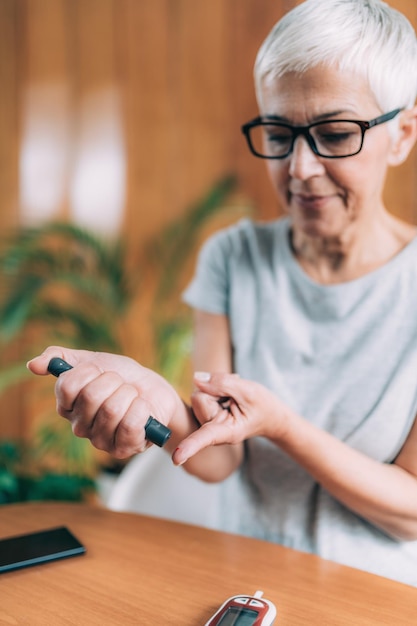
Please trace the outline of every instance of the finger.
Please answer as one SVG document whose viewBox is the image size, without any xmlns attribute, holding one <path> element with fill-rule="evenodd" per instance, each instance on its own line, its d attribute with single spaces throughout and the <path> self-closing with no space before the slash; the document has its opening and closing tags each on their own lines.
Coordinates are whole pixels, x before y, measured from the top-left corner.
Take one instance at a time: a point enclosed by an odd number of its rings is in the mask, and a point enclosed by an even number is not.
<svg viewBox="0 0 417 626">
<path fill-rule="evenodd" d="M 114 411 L 114 405 L 110 399 L 119 388 L 125 385 L 118 374 L 113 372 L 97 373 L 95 368 L 90 365 L 85 375 L 86 382 L 74 398 L 72 392 L 59 394 L 60 402 L 67 402 L 64 416 L 70 420 L 73 426 L 73 431 L 77 436 L 91 438 L 98 435 L 100 429 L 104 428 L 106 432 L 112 428 L 115 429 L 124 411 Z M 62 382 L 62 387 L 77 388 L 78 380 L 73 383 L 68 374 L 68 379 Z M 136 389 L 132 388 L 134 393 L 130 392 L 130 401 L 125 405 L 128 407 L 133 398 L 133 393 L 137 395 Z M 131 388 L 130 384 L 125 386 Z M 88 368 L 83 367 L 83 371 Z"/>
<path fill-rule="evenodd" d="M 140 397 L 136 396 L 131 403 L 129 408 L 120 422 L 116 430 L 114 437 L 114 446 L 112 454 L 117 458 L 125 458 L 139 452 L 143 452 L 151 443 L 146 440 L 145 435 L 145 425 L 149 417 L 149 405 Z"/>
<path fill-rule="evenodd" d="M 195 416 L 200 424 L 202 424 L 213 419 L 222 408 L 217 398 L 198 390 L 193 392 L 191 399 L 191 406 Z"/>
<path fill-rule="evenodd" d="M 106 451 L 119 458 L 124 458 L 138 452 L 142 452 L 149 444 L 145 438 L 145 424 L 149 416 L 147 407 L 143 407 L 141 411 L 135 401 L 139 398 L 136 389 L 130 385 L 124 384 L 117 389 L 101 406 L 95 417 L 90 438 L 93 445 L 97 448 Z M 128 439 L 124 439 L 124 432 L 129 431 Z M 123 421 L 128 425 L 123 427 Z M 134 429 L 129 425 L 134 424 Z"/>
<path fill-rule="evenodd" d="M 93 387 L 92 383 L 106 374 L 109 376 L 109 384 L 113 377 L 117 377 L 118 384 L 122 383 L 121 378 L 115 372 L 109 372 L 105 373 L 93 362 L 79 364 L 79 365 L 60 375 L 55 384 L 55 391 L 57 399 L 57 410 L 60 415 L 69 419 L 85 414 L 91 415 L 91 413 L 96 411 L 98 407 L 104 399 L 103 395 L 106 391 L 106 383 L 104 379 Z M 97 396 L 97 390 L 102 386 L 102 396 Z"/>
<path fill-rule="evenodd" d="M 216 421 L 207 422 L 199 429 L 182 441 L 173 454 L 173 462 L 177 465 L 182 465 L 197 453 L 210 446 L 225 444 L 234 444 L 239 442 L 234 435 L 227 421 L 223 421 L 216 418 Z M 227 411 L 224 412 L 227 417 Z"/>
</svg>

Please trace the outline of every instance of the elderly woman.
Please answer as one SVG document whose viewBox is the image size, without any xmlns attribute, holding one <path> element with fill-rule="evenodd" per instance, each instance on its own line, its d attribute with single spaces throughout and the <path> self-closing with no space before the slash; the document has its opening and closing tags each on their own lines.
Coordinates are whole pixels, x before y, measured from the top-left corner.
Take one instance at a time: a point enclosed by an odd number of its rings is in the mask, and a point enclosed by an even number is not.
<svg viewBox="0 0 417 626">
<path fill-rule="evenodd" d="M 144 426 L 150 413 L 173 429 L 169 446 L 174 463 L 207 481 L 222 481 L 233 474 L 235 480 L 224 482 L 224 528 L 287 545 L 417 586 L 417 228 L 389 214 L 382 197 L 387 168 L 404 162 L 417 137 L 417 51 L 416 36 L 406 18 L 379 0 L 308 0 L 287 14 L 273 29 L 259 51 L 255 71 L 260 116 L 242 127 L 251 151 L 264 160 L 285 217 L 263 224 L 246 220 L 213 236 L 202 249 L 195 277 L 183 297 L 196 311 L 195 365 L 197 370 L 191 411 L 166 381 L 128 358 L 52 347 L 28 364 L 33 373 L 45 374 L 50 357 L 62 356 L 76 366 L 59 379 L 56 389 L 59 413 L 70 420 L 77 435 L 90 438 L 94 445 L 122 458 L 145 449 Z"/>
</svg>

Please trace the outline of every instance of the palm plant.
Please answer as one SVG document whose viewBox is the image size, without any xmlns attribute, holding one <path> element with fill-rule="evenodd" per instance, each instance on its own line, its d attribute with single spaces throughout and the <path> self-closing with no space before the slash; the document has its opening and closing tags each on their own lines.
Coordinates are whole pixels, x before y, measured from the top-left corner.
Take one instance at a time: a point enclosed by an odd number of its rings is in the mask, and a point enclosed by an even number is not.
<svg viewBox="0 0 417 626">
<path fill-rule="evenodd" d="M 125 249 L 121 241 L 104 242 L 94 235 L 73 224 L 60 222 L 47 224 L 34 228 L 22 228 L 3 240 L 0 245 L 0 271 L 2 275 L 0 306 L 0 392 L 13 383 L 22 381 L 28 374 L 24 362 L 50 342 L 97 350 L 121 351 L 117 323 L 126 311 L 133 293 L 133 286 L 126 270 Z M 0 500 L 11 501 L 18 499 L 49 498 L 57 497 L 65 499 L 80 497 L 85 487 L 92 487 L 92 478 L 97 470 L 97 457 L 88 441 L 74 438 L 67 422 L 55 419 L 55 412 L 48 401 L 45 413 L 37 418 L 38 428 L 29 441 L 4 442 L 0 450 Z M 37 403 L 40 407 L 45 404 L 39 396 Z M 43 385 L 37 385 L 39 392 L 43 391 Z"/>
<path fill-rule="evenodd" d="M 44 334 L 74 345 L 81 345 L 91 349 L 120 349 L 114 322 L 126 311 L 132 292 L 126 269 L 124 246 L 120 240 L 111 243 L 103 242 L 96 236 L 73 224 L 58 221 L 33 228 L 22 228 L 4 241 L 0 250 L 0 269 L 3 278 L 2 295 L 0 309 L 0 342 L 7 344 L 31 327 L 36 327 L 40 339 L 44 340 Z"/>
</svg>

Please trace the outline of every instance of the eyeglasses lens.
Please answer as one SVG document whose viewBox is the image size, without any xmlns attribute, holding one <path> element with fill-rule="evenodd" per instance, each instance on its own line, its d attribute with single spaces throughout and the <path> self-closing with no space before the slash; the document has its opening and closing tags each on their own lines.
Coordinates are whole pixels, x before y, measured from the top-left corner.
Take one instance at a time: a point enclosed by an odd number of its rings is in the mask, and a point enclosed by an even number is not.
<svg viewBox="0 0 417 626">
<path fill-rule="evenodd" d="M 275 123 L 253 126 L 250 130 L 250 139 L 254 150 L 258 155 L 269 158 L 283 158 L 291 152 L 294 139 L 298 134 L 308 134 L 313 141 L 318 154 L 325 157 L 341 157 L 353 155 L 360 151 L 362 142 L 362 130 L 359 124 L 349 121 L 330 121 L 316 124 L 301 133 L 297 133 L 297 129 Z"/>
</svg>

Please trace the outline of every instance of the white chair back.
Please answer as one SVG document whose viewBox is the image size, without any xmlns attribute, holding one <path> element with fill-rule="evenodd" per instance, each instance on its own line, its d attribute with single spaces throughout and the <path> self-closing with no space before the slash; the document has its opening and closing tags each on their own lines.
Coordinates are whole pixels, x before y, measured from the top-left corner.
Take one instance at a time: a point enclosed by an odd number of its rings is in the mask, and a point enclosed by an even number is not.
<svg viewBox="0 0 417 626">
<path fill-rule="evenodd" d="M 118 511 L 135 512 L 198 525 L 209 528 L 219 528 L 219 485 L 206 483 L 188 473 L 180 467 L 175 467 L 169 455 L 156 446 L 152 446 L 144 452 L 132 458 L 116 480 L 107 501 L 108 508 Z"/>
</svg>

